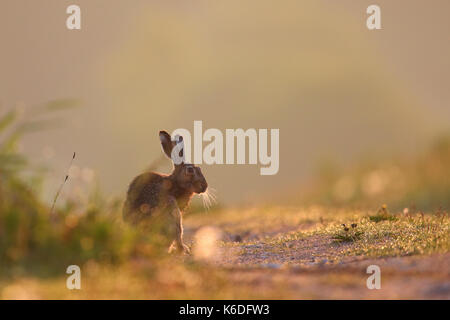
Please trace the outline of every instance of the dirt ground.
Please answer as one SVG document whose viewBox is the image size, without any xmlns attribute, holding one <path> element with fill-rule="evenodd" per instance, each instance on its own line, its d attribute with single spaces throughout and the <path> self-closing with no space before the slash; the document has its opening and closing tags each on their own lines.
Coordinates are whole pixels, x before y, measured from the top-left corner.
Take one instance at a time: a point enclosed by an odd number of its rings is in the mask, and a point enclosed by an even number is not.
<svg viewBox="0 0 450 320">
<path fill-rule="evenodd" d="M 223 242 L 218 251 L 210 261 L 213 265 L 226 271 L 229 280 L 241 286 L 247 286 L 256 292 L 275 292 L 274 298 L 305 299 L 450 299 L 450 253 L 441 253 L 387 257 L 372 257 L 364 255 L 350 255 L 346 253 L 356 245 L 352 243 L 338 243 L 329 235 L 317 233 L 298 238 L 291 236 L 297 232 L 323 228 L 324 221 L 306 221 L 300 220 L 290 224 L 281 217 L 277 223 L 267 223 L 263 221 L 235 224 L 232 217 L 207 220 L 212 227 L 221 232 L 220 237 Z M 366 284 L 368 276 L 367 267 L 371 265 L 378 265 L 381 271 L 381 289 L 368 289 Z M 187 242 L 193 242 L 200 223 L 205 223 L 204 219 L 194 219 L 189 222 L 185 231 Z M 389 247 L 389 240 L 385 243 Z"/>
<path fill-rule="evenodd" d="M 67 276 L 63 268 L 60 275 L 46 278 L 20 273 L 10 278 L 0 280 L 0 299 L 7 299 L 446 299 L 450 299 L 450 274 L 449 227 L 448 215 L 435 215 L 395 216 L 379 222 L 372 221 L 368 213 L 363 211 L 311 208 L 305 210 L 297 208 L 251 208 L 247 210 L 237 209 L 211 214 L 198 214 L 185 217 L 185 242 L 191 247 L 192 255 L 167 255 L 155 259 L 137 256 L 118 265 L 105 265 L 93 260 L 80 265 L 82 272 L 82 290 L 67 290 L 66 285 Z M 381 289 L 370 289 L 366 286 L 369 275 L 366 269 L 372 265 L 379 266 L 381 274 Z"/>
</svg>

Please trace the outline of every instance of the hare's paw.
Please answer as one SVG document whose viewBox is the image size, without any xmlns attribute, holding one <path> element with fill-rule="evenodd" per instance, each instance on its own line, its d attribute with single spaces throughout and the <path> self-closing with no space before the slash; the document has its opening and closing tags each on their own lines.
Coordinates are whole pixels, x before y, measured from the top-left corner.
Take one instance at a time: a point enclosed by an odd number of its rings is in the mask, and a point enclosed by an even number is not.
<svg viewBox="0 0 450 320">
<path fill-rule="evenodd" d="M 178 253 L 191 254 L 191 250 L 188 245 L 187 245 L 183 243 L 178 243 L 175 241 L 170 245 L 169 249 L 169 253 Z"/>
<path fill-rule="evenodd" d="M 176 250 L 176 245 L 174 241 L 170 246 L 168 250 L 168 253 L 171 254 L 175 252 Z"/>
<path fill-rule="evenodd" d="M 181 253 L 188 254 L 192 253 L 190 251 L 190 247 L 183 243 L 179 244 L 180 243 L 173 242 L 169 248 L 168 252 L 171 253 Z"/>
<path fill-rule="evenodd" d="M 189 246 L 183 243 L 182 245 L 182 249 L 181 247 L 180 252 L 184 252 L 182 253 L 186 254 L 190 255 L 191 253 Z"/>
</svg>

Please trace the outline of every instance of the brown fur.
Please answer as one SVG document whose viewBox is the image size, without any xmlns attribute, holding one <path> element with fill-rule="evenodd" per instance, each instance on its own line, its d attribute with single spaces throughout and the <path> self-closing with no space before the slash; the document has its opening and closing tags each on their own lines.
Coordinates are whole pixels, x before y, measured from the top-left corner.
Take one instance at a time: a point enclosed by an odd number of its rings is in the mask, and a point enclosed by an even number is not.
<svg viewBox="0 0 450 320">
<path fill-rule="evenodd" d="M 168 175 L 152 172 L 146 172 L 134 178 L 129 187 L 126 200 L 123 209 L 123 217 L 125 221 L 134 225 L 138 225 L 151 222 L 155 216 L 162 216 L 164 219 L 164 223 L 170 224 L 169 229 L 174 231 L 168 235 L 173 238 L 173 242 L 169 250 L 176 249 L 180 251 L 189 252 L 189 248 L 184 244 L 182 238 L 183 234 L 182 219 L 183 211 L 187 208 L 194 193 L 201 193 L 207 190 L 207 183 L 199 168 L 191 164 L 186 164 L 183 162 L 174 167 L 172 174 Z M 167 156 L 171 157 L 171 153 L 173 148 L 176 144 L 165 131 L 161 131 L 160 136 L 162 147 Z"/>
</svg>

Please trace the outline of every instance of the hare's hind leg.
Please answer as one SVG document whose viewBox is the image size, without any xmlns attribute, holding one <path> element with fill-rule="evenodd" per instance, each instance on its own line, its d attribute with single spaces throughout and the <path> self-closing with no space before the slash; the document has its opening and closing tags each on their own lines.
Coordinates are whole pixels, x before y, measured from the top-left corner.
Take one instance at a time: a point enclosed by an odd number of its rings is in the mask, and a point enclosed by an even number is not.
<svg viewBox="0 0 450 320">
<path fill-rule="evenodd" d="M 175 238 L 169 248 L 169 253 L 176 251 L 185 253 L 190 255 L 190 250 L 188 246 L 183 242 L 183 233 L 182 218 L 182 214 L 177 204 L 175 199 L 171 199 L 169 207 L 170 217 L 171 217 L 170 222 L 174 225 L 170 226 L 174 228 L 174 233 L 172 236 Z"/>
</svg>

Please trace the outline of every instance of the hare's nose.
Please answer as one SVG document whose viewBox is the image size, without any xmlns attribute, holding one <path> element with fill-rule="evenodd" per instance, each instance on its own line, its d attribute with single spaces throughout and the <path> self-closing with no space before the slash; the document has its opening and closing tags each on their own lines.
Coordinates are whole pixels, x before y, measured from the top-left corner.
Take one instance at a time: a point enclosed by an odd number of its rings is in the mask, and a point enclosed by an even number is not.
<svg viewBox="0 0 450 320">
<path fill-rule="evenodd" d="M 208 187 L 208 184 L 206 182 L 202 182 L 204 183 L 201 183 L 201 188 L 200 193 L 202 193 L 206 191 Z"/>
</svg>

